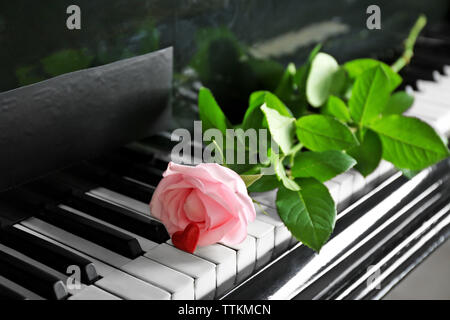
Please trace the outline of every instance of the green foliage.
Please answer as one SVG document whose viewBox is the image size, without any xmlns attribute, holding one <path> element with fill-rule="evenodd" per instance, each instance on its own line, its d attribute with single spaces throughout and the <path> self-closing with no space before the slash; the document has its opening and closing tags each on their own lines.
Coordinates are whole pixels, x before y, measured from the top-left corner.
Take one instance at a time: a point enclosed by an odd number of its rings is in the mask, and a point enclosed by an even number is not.
<svg viewBox="0 0 450 320">
<path fill-rule="evenodd" d="M 328 150 L 329 151 L 315 152 L 310 151 L 297 153 L 294 160 L 294 164 L 292 168 L 292 173 L 293 177 L 311 177 L 323 182 L 331 179 L 339 174 L 348 170 L 356 164 L 356 160 L 351 157 L 342 151 Z"/>
<path fill-rule="evenodd" d="M 198 102 L 200 119 L 202 122 L 202 126 L 204 131 L 212 128 L 216 128 L 220 130 L 225 136 L 227 127 L 228 128 L 231 126 L 228 121 L 221 109 L 217 103 L 210 90 L 206 88 L 201 88 L 199 94 Z"/>
<path fill-rule="evenodd" d="M 51 55 L 42 59 L 41 62 L 44 70 L 48 75 L 53 76 L 57 76 L 62 74 L 79 70 L 89 67 L 94 56 L 90 54 L 87 50 L 80 50 L 66 49 L 54 53 Z"/>
<path fill-rule="evenodd" d="M 430 126 L 420 120 L 400 115 L 413 104 L 413 97 L 402 91 L 393 92 L 403 80 L 397 72 L 404 62 L 394 63 L 395 69 L 375 59 L 357 59 L 340 66 L 332 56 L 319 52 L 321 46 L 316 46 L 303 66 L 288 65 L 277 84 L 252 93 L 242 122 L 238 127 L 244 129 L 269 129 L 271 142 L 259 155 L 269 156 L 267 162 L 247 168 L 227 166 L 239 172 L 250 169 L 247 174 L 257 177 L 247 189 L 252 192 L 263 192 L 278 188 L 276 204 L 279 216 L 295 237 L 318 252 L 332 233 L 336 215 L 335 204 L 323 182 L 329 180 L 353 167 L 365 176 L 373 172 L 380 163 L 381 158 L 391 162 L 408 176 L 412 176 L 420 170 L 449 156 L 449 152 L 444 142 Z M 205 89 L 200 92 L 199 100 L 200 118 L 205 121 L 204 128 L 215 127 L 222 131 L 231 126 L 209 91 Z M 269 174 L 265 171 L 269 166 L 275 170 Z M 274 143 L 280 147 L 280 152 L 275 152 Z M 412 47 L 409 40 L 408 51 Z"/>
<path fill-rule="evenodd" d="M 333 200 L 326 186 L 320 182 L 312 178 L 306 178 L 304 179 L 296 179 L 296 183 L 302 188 L 298 191 L 293 191 L 281 186 L 277 193 L 276 204 L 280 218 L 295 237 L 309 247 L 319 252 L 323 245 L 329 238 L 334 228 L 336 216 L 336 208 Z"/>
<path fill-rule="evenodd" d="M 339 121 L 327 116 L 315 114 L 317 115 L 310 115 L 299 118 L 296 122 L 296 130 L 297 136 L 300 142 L 309 149 L 315 151 L 338 150 L 345 150 L 358 145 L 358 142 L 356 138 L 349 128 L 349 127 Z"/>
<path fill-rule="evenodd" d="M 383 158 L 391 162 L 396 166 L 403 169 L 420 170 L 437 162 L 443 159 L 449 155 L 447 147 L 437 133 L 427 124 L 419 119 L 407 117 L 399 115 L 391 115 L 377 121 L 371 125 L 371 129 L 377 132 L 382 142 L 383 150 Z"/>
<path fill-rule="evenodd" d="M 366 176 L 373 172 L 377 167 L 381 159 L 382 155 L 382 147 L 381 142 L 377 134 L 370 130 L 367 130 L 360 145 L 353 148 L 347 150 L 347 153 L 354 158 L 357 162 L 355 169 L 359 171 L 363 176 Z"/>
<path fill-rule="evenodd" d="M 319 107 L 325 102 L 326 102 L 331 92 L 333 81 L 334 75 L 339 71 L 339 66 L 336 60 L 331 56 L 327 54 L 323 53 L 318 53 L 313 60 L 311 64 L 310 71 L 307 79 L 306 88 L 306 95 L 309 103 L 314 107 Z"/>
</svg>

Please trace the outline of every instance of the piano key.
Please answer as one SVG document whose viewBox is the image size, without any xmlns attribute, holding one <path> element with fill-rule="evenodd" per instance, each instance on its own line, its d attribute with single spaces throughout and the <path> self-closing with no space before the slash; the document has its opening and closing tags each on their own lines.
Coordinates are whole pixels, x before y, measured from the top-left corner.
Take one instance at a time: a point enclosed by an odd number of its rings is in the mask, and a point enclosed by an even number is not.
<svg viewBox="0 0 450 320">
<path fill-rule="evenodd" d="M 68 300 L 121 300 L 120 298 L 105 291 L 99 288 L 94 285 L 89 285 L 91 286 L 88 286 L 83 290 L 69 297 Z"/>
<path fill-rule="evenodd" d="M 247 278 L 253 273 L 255 267 L 256 261 L 256 239 L 248 234 L 246 238 L 242 243 L 234 245 L 225 244 L 221 243 L 223 245 L 235 251 L 236 255 L 237 265 L 237 272 L 236 283 L 240 283 Z"/>
<path fill-rule="evenodd" d="M 362 190 L 365 186 L 365 180 L 361 173 L 354 169 L 350 169 L 348 172 L 349 174 L 353 176 L 353 192 L 354 194 Z"/>
<path fill-rule="evenodd" d="M 55 299 L 59 300 L 67 297 L 68 293 L 64 284 L 61 279 L 51 272 L 49 272 L 48 268 L 44 269 L 40 264 L 36 264 L 34 260 L 28 258 L 3 245 L 0 245 L 0 276 L 4 277 L 26 288 L 47 299 Z"/>
<path fill-rule="evenodd" d="M 339 175 L 330 180 L 331 181 L 336 183 L 339 184 L 339 198 L 338 203 L 342 202 L 347 199 L 352 195 L 353 191 L 353 176 L 347 173 L 343 173 Z"/>
<path fill-rule="evenodd" d="M 105 188 L 100 187 L 89 191 L 88 194 L 101 198 L 125 207 L 139 213 L 146 215 L 150 214 L 149 204 L 140 201 L 121 194 Z"/>
<path fill-rule="evenodd" d="M 273 252 L 274 246 L 274 226 L 258 220 L 254 220 L 248 224 L 248 234 L 252 236 L 256 239 L 256 261 L 255 268 L 259 269 L 270 261 Z"/>
<path fill-rule="evenodd" d="M 92 261 L 98 271 L 98 274 L 104 278 L 111 274 L 115 274 L 112 272 L 120 272 L 120 270 L 115 268 L 84 253 L 79 251 L 77 251 L 42 234 L 40 234 L 22 225 L 15 225 L 14 227 L 25 231 L 40 237 L 47 241 L 52 241 L 54 244 L 58 245 L 67 250 L 71 250 L 76 253 Z M 121 287 L 126 288 L 128 285 L 132 288 L 141 287 L 142 285 L 141 281 L 146 279 L 139 280 L 138 277 L 130 276 L 132 277 L 117 277 L 109 278 L 108 281 L 114 280 L 116 282 L 115 287 Z M 87 286 L 78 292 L 74 295 L 83 294 L 84 290 L 88 289 L 91 286 Z M 165 280 L 161 273 L 159 273 L 160 281 Z M 143 265 L 143 273 L 148 267 L 148 265 Z M 150 262 L 152 260 L 145 259 Z M 137 261 L 141 258 L 139 258 L 134 261 Z"/>
<path fill-rule="evenodd" d="M 274 227 L 274 245 L 273 256 L 276 256 L 287 250 L 292 240 L 292 236 L 290 232 L 284 224 L 278 214 L 276 209 L 270 208 L 266 206 L 260 206 L 256 205 L 255 207 L 257 214 L 256 219 L 269 224 Z"/>
<path fill-rule="evenodd" d="M 130 179 L 127 177 L 94 164 L 85 164 L 84 166 L 80 166 L 70 171 L 71 174 L 86 181 L 112 189 L 119 193 L 131 196 L 145 202 L 149 202 L 154 191 L 154 186 L 146 184 L 135 179 Z M 103 161 L 107 161 L 105 158 Z"/>
<path fill-rule="evenodd" d="M 0 275 L 0 285 L 7 288 L 12 291 L 13 291 L 18 294 L 26 300 L 44 300 L 44 298 L 29 290 L 22 286 L 21 286 L 14 282 Z M 1 296 L 0 300 L 2 300 Z"/>
<path fill-rule="evenodd" d="M 216 297 L 219 297 L 225 293 L 232 288 L 235 282 L 236 278 L 237 262 L 236 255 L 235 251 L 220 244 L 213 244 L 208 246 L 202 247 L 198 247 L 193 254 L 215 264 L 216 266 Z"/>
<path fill-rule="evenodd" d="M 216 285 L 216 274 L 215 265 L 205 260 L 171 246 L 165 243 L 159 245 L 145 254 L 145 257 L 149 258 L 157 262 L 179 271 L 194 278 L 195 299 L 213 299 L 215 295 Z"/>
<path fill-rule="evenodd" d="M 53 225 L 85 239 L 93 242 L 112 251 L 127 257 L 130 258 L 134 258 L 142 254 L 142 249 L 136 239 L 115 229 L 109 228 L 105 225 L 83 217 L 61 207 L 53 207 L 39 213 L 39 218 Z"/>
<path fill-rule="evenodd" d="M 269 207 L 276 208 L 275 202 L 276 202 L 277 189 L 273 190 L 272 190 L 264 192 L 255 192 L 250 194 L 251 198 L 260 203 Z"/>
<path fill-rule="evenodd" d="M 62 273 L 66 273 L 69 266 L 75 265 L 80 268 L 81 281 L 84 283 L 89 284 L 93 283 L 98 277 L 97 272 L 91 261 L 42 239 L 26 232 L 13 227 L 8 227 L 0 231 L 0 237 L 2 243 L 26 255 L 31 258 L 40 262 Z"/>
<path fill-rule="evenodd" d="M 194 299 L 194 279 L 191 277 L 145 257 L 140 257 L 123 266 L 121 270 L 146 282 L 151 283 L 167 291 L 171 294 L 171 298 L 175 300 L 190 300 Z"/>
<path fill-rule="evenodd" d="M 151 167 L 164 171 L 167 169 L 168 163 L 168 162 L 158 158 L 155 154 L 151 155 L 142 153 L 135 150 L 134 149 L 125 147 L 121 149 L 117 152 L 119 153 L 124 157 L 128 158 L 130 161 L 137 162 L 144 164 L 146 164 Z"/>
<path fill-rule="evenodd" d="M 82 195 L 77 195 L 67 201 L 69 205 L 85 213 L 114 225 L 120 227 L 145 238 L 158 243 L 162 243 L 168 240 L 170 237 L 162 223 L 153 218 L 148 214 L 145 215 L 121 204 L 119 200 L 115 202 L 111 201 L 113 197 L 108 198 L 102 197 L 105 193 L 89 192 Z"/>
<path fill-rule="evenodd" d="M 114 270 L 103 278 L 96 282 L 95 285 L 117 296 L 127 300 L 169 300 L 171 296 L 170 293 L 151 284 L 138 279 L 124 272 L 118 270 Z"/>
<path fill-rule="evenodd" d="M 65 288 L 68 293 L 73 294 L 79 291 L 84 289 L 85 285 L 81 281 L 81 279 L 74 278 L 72 269 L 67 269 L 62 272 L 56 270 L 52 268 L 47 265 L 42 263 L 37 260 L 33 259 L 26 255 L 8 246 L 0 244 L 0 249 L 7 253 L 12 255 L 22 261 L 26 262 L 35 266 L 46 272 L 51 275 L 56 277 L 64 283 Z M 77 266 L 71 266 L 74 267 L 79 267 Z"/>
<path fill-rule="evenodd" d="M 76 250 L 84 253 L 117 268 L 119 268 L 132 260 L 110 250 L 68 232 L 35 217 L 22 221 L 20 224 L 28 228 L 37 232 L 66 245 Z"/>
<path fill-rule="evenodd" d="M 86 254 L 86 253 L 79 251 L 67 246 L 64 244 L 46 236 L 46 235 L 37 232 L 21 224 L 17 224 L 13 227 L 23 231 L 40 238 L 53 244 L 66 250 L 92 261 L 96 269 L 99 276 L 103 277 L 114 270 L 115 268 L 98 260 L 95 258 Z"/>
<path fill-rule="evenodd" d="M 329 180 L 324 183 L 326 187 L 327 187 L 329 191 L 331 196 L 336 204 L 340 203 L 339 202 L 340 188 L 340 184 L 334 181 L 330 180 Z"/>
<path fill-rule="evenodd" d="M 6 284 L 1 281 L 1 278 L 0 281 L 0 300 L 25 300 L 28 298 L 20 292 L 17 291 L 12 288 Z"/>
<path fill-rule="evenodd" d="M 236 253 L 235 251 L 220 244 L 213 244 L 208 246 L 202 247 L 197 247 L 193 254 L 216 265 L 216 297 L 219 297 L 233 287 L 236 279 L 236 272 L 237 268 Z M 167 243 L 172 246 L 174 245 L 170 239 Z"/>
<path fill-rule="evenodd" d="M 109 228 L 116 230 L 121 233 L 125 234 L 137 240 L 140 246 L 144 252 L 148 251 L 157 245 L 157 243 L 130 232 L 119 227 L 113 225 L 84 213 L 80 211 L 64 205 L 59 205 L 59 207 L 70 212 L 85 218 L 86 219 L 93 221 L 97 223 L 102 224 Z"/>
</svg>

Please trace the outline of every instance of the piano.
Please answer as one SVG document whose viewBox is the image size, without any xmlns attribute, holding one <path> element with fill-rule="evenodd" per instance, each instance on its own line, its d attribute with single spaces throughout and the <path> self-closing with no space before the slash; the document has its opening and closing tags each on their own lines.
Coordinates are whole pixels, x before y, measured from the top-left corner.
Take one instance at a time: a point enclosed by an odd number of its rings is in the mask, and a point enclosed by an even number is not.
<svg viewBox="0 0 450 320">
<path fill-rule="evenodd" d="M 336 227 L 329 241 L 318 254 L 295 240 L 277 216 L 273 191 L 251 195 L 263 205 L 257 208 L 257 219 L 249 225 L 247 238 L 241 244 L 232 246 L 219 243 L 198 249 L 192 254 L 180 251 L 171 244 L 169 235 L 160 221 L 148 214 L 151 195 L 168 163 L 172 146 L 171 131 L 158 129 L 147 136 L 122 145 L 120 138 L 94 158 L 91 153 L 83 159 L 61 168 L 62 161 L 50 173 L 42 174 L 48 167 L 40 166 L 39 177 L 11 186 L 0 193 L 0 299 L 25 300 L 116 300 L 221 299 L 225 300 L 248 299 L 380 299 L 447 239 L 450 235 L 450 158 L 418 173 L 409 179 L 389 163 L 382 161 L 377 169 L 365 179 L 353 169 L 326 183 L 338 207 Z M 442 136 L 450 136 L 450 26 L 444 18 L 440 23 L 430 24 L 418 39 L 413 60 L 401 73 L 404 79 L 402 87 L 415 97 L 414 105 L 406 113 L 419 118 L 433 126 Z M 176 87 L 174 96 L 195 111 L 196 93 L 200 83 L 198 79 L 186 87 Z M 389 63 L 399 54 L 400 47 L 395 46 L 387 50 L 383 48 L 375 56 Z"/>
</svg>

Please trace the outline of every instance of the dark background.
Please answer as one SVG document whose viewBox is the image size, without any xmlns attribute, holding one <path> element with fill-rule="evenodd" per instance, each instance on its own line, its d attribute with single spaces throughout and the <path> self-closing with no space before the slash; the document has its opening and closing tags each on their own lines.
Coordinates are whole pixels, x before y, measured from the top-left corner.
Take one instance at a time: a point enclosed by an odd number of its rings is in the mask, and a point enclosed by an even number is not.
<svg viewBox="0 0 450 320">
<path fill-rule="evenodd" d="M 46 79 L 68 72 L 99 65 L 142 54 L 173 45 L 175 52 L 175 86 L 198 87 L 200 83 L 212 89 L 219 103 L 228 112 L 232 122 L 238 121 L 245 107 L 249 92 L 260 89 L 271 89 L 277 81 L 285 65 L 291 61 L 301 64 L 312 47 L 318 42 L 323 42 L 323 51 L 333 54 L 340 63 L 351 58 L 368 56 L 399 45 L 420 13 L 425 13 L 431 23 L 442 19 L 448 10 L 448 0 L 375 1 L 351 0 L 169 0 L 50 0 L 42 1 L 12 0 L 0 2 L 0 92 Z M 373 3 L 381 7 L 382 30 L 367 30 L 366 25 L 366 8 Z M 71 3 L 81 7 L 81 30 L 67 30 L 66 25 L 66 9 Z M 177 95 L 174 111 L 181 118 L 191 112 Z"/>
</svg>

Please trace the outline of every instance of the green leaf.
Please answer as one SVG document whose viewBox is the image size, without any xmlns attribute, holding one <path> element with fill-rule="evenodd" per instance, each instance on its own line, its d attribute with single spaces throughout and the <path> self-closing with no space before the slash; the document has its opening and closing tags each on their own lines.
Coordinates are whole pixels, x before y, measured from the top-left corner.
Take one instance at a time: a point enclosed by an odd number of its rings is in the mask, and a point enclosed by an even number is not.
<svg viewBox="0 0 450 320">
<path fill-rule="evenodd" d="M 310 53 L 308 58 L 305 64 L 300 67 L 297 71 L 294 78 L 298 88 L 300 92 L 304 92 L 306 95 L 306 87 L 308 75 L 310 71 L 312 61 L 313 61 L 319 52 L 321 48 L 321 44 L 317 44 Z"/>
<path fill-rule="evenodd" d="M 252 184 L 248 189 L 249 192 L 264 192 L 272 190 L 279 187 L 280 183 L 276 175 L 274 174 L 272 175 L 264 175 L 259 179 Z"/>
<path fill-rule="evenodd" d="M 332 116 L 344 122 L 348 122 L 352 120 L 351 119 L 349 111 L 344 101 L 339 98 L 335 96 L 331 95 L 328 100 L 326 104 L 322 107 L 322 113 L 328 115 Z"/>
<path fill-rule="evenodd" d="M 294 64 L 290 63 L 287 67 L 284 74 L 283 75 L 281 80 L 274 93 L 278 97 L 282 100 L 289 100 L 291 95 L 292 95 L 294 90 L 295 84 L 294 79 L 296 72 L 296 68 Z"/>
<path fill-rule="evenodd" d="M 344 64 L 344 68 L 346 69 L 348 74 L 350 78 L 354 78 L 354 79 L 358 77 L 364 72 L 367 70 L 372 68 L 378 66 L 380 62 L 373 59 L 363 58 L 361 59 L 357 59 L 349 61 Z"/>
<path fill-rule="evenodd" d="M 291 117 L 292 115 L 289 110 L 280 99 L 269 91 L 256 91 L 251 94 L 249 100 L 249 106 L 244 116 L 242 127 L 245 131 L 250 128 L 258 129 L 266 127 L 263 125 L 264 115 L 260 108 L 264 103 L 270 108 L 275 110 L 282 115 L 287 117 Z"/>
<path fill-rule="evenodd" d="M 330 94 L 336 95 L 338 96 L 342 95 L 347 87 L 347 74 L 346 70 L 342 67 L 338 67 L 340 68 L 334 73 L 330 89 Z"/>
<path fill-rule="evenodd" d="M 211 128 L 216 128 L 220 130 L 225 136 L 227 128 L 231 127 L 230 123 L 220 108 L 209 89 L 202 87 L 199 93 L 198 103 L 200 120 L 202 121 L 203 132 Z"/>
<path fill-rule="evenodd" d="M 313 151 L 344 150 L 351 148 L 358 145 L 358 141 L 349 128 L 344 124 L 330 117 L 322 115 L 308 115 L 298 119 L 296 123 L 296 130 L 297 136 L 301 143 L 309 149 Z"/>
<path fill-rule="evenodd" d="M 354 79 L 359 77 L 363 73 L 368 70 L 377 66 L 381 66 L 389 80 L 389 90 L 392 92 L 402 82 L 402 78 L 397 73 L 393 71 L 391 67 L 382 62 L 372 59 L 363 58 L 365 59 L 358 59 L 350 61 L 344 64 L 344 68 L 347 70 L 349 77 Z"/>
<path fill-rule="evenodd" d="M 279 181 L 281 181 L 284 187 L 288 189 L 293 191 L 297 191 L 301 189 L 300 188 L 295 181 L 289 178 L 286 173 L 285 168 L 283 164 L 283 159 L 280 159 L 280 156 L 274 152 L 271 152 L 270 159 L 271 157 L 271 161 L 274 166 L 274 170 L 277 177 Z"/>
<path fill-rule="evenodd" d="M 414 170 L 420 170 L 445 158 L 449 155 L 448 149 L 438 134 L 427 124 L 416 118 L 407 117 L 398 115 L 393 115 L 385 117 L 370 125 L 371 129 L 378 133 L 382 142 L 383 148 L 383 158 L 391 162 L 399 168 L 404 168 Z"/>
<path fill-rule="evenodd" d="M 312 106 L 317 107 L 321 106 L 322 104 L 326 102 L 331 91 L 332 86 L 333 82 L 333 78 L 335 74 L 339 69 L 337 61 L 331 56 L 327 54 L 323 53 L 318 53 L 312 62 L 306 85 L 306 94 L 308 101 Z"/>
<path fill-rule="evenodd" d="M 367 130 L 362 141 L 359 146 L 347 150 L 347 153 L 354 158 L 357 162 L 355 169 L 359 171 L 362 175 L 366 177 L 375 170 L 378 166 L 382 156 L 382 147 L 380 139 L 376 133 L 370 130 Z"/>
<path fill-rule="evenodd" d="M 298 191 L 293 191 L 280 186 L 277 195 L 276 204 L 279 216 L 287 227 L 296 238 L 304 244 L 318 252 L 328 239 L 332 232 L 335 224 L 336 216 L 336 208 L 333 200 L 327 188 L 323 184 L 312 178 L 295 179 L 301 189 Z"/>
<path fill-rule="evenodd" d="M 322 182 L 324 182 L 352 168 L 356 163 L 355 159 L 341 151 L 329 150 L 330 151 L 318 152 L 305 152 L 297 153 L 294 160 L 294 164 L 292 168 L 292 175 L 295 177 L 312 177 Z"/>
<path fill-rule="evenodd" d="M 268 123 L 268 127 L 270 132 L 273 139 L 280 147 L 284 154 L 289 154 L 293 146 L 293 138 L 295 134 L 295 118 L 283 116 L 277 110 L 270 108 L 265 104 L 261 105 L 261 109 L 265 115 Z"/>
<path fill-rule="evenodd" d="M 298 101 L 295 108 L 292 109 L 293 113 L 296 118 L 300 117 L 306 109 L 308 105 L 306 94 L 306 88 L 308 76 L 310 72 L 312 62 L 321 49 L 321 44 L 317 44 L 310 53 L 306 62 L 299 68 L 298 68 L 296 73 L 294 77 L 294 81 L 297 85 L 298 97 Z"/>
<path fill-rule="evenodd" d="M 402 172 L 403 175 L 409 179 L 411 179 L 421 171 L 419 170 L 402 169 L 398 169 Z"/>
<path fill-rule="evenodd" d="M 401 114 L 411 107 L 414 101 L 414 97 L 410 95 L 403 91 L 399 91 L 390 96 L 390 97 L 382 113 L 383 116 L 385 116 L 393 114 Z"/>
<path fill-rule="evenodd" d="M 360 126 L 368 124 L 379 116 L 384 109 L 389 98 L 390 91 L 386 84 L 388 80 L 387 76 L 382 67 L 378 66 L 367 70 L 360 75 L 356 80 L 349 103 L 350 114 L 356 123 L 360 124 Z"/>
<path fill-rule="evenodd" d="M 262 178 L 263 175 L 261 174 L 257 174 L 253 175 L 240 175 L 241 178 L 244 182 L 247 188 L 248 188 L 261 178 Z"/>
</svg>

